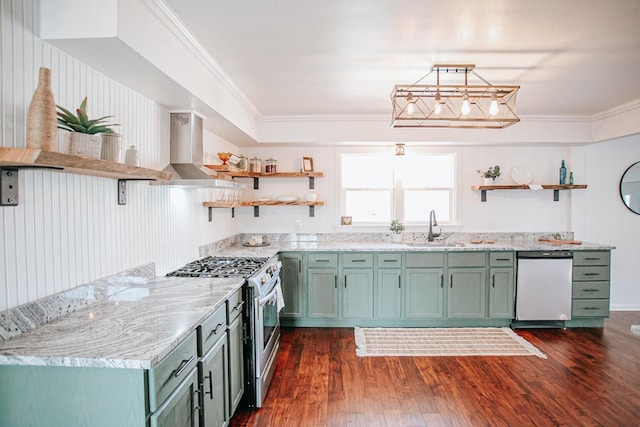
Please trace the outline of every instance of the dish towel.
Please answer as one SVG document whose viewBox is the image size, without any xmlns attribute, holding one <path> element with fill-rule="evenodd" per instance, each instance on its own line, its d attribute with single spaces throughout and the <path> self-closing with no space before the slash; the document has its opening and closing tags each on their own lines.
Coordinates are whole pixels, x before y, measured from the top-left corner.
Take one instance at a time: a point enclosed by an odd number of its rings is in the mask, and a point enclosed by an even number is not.
<svg viewBox="0 0 640 427">
<path fill-rule="evenodd" d="M 276 307 L 278 312 L 279 312 L 284 308 L 285 304 L 282 291 L 280 282 L 278 281 L 275 286 L 276 296 Z"/>
<path fill-rule="evenodd" d="M 530 190 L 541 190 L 543 189 L 542 185 L 536 184 L 530 184 L 529 187 Z"/>
</svg>

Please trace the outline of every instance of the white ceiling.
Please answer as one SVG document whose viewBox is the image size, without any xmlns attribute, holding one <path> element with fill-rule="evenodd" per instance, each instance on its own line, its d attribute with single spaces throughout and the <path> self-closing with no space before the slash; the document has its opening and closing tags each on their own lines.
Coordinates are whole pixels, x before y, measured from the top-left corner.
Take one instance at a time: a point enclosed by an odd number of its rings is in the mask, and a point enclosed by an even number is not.
<svg viewBox="0 0 640 427">
<path fill-rule="evenodd" d="M 478 74 L 493 84 L 517 84 L 521 86 L 518 98 L 518 115 L 591 115 L 640 99 L 640 0 L 492 0 L 476 1 L 454 0 L 327 0 L 319 1 L 278 0 L 166 0 L 231 80 L 263 116 L 391 114 L 389 95 L 394 84 L 410 84 L 423 77 L 434 63 L 474 63 Z"/>
</svg>

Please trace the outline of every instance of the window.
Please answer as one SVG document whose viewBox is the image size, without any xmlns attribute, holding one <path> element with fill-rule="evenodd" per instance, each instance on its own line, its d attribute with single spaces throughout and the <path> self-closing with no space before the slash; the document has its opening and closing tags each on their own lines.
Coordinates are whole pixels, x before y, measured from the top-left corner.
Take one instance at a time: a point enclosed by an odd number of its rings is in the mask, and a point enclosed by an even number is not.
<svg viewBox="0 0 640 427">
<path fill-rule="evenodd" d="M 403 156 L 396 156 L 386 153 L 344 153 L 340 155 L 341 171 L 342 215 L 351 216 L 355 225 L 386 225 L 393 219 L 399 219 L 408 224 L 415 224 L 428 222 L 429 213 L 432 209 L 436 211 L 439 223 L 454 223 L 455 157 L 454 153 L 414 153 Z"/>
</svg>

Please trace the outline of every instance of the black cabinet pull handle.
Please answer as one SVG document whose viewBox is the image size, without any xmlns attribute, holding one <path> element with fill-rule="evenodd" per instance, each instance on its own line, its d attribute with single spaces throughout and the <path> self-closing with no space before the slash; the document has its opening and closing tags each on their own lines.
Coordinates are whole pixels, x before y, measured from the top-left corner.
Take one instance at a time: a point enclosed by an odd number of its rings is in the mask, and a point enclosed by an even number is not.
<svg viewBox="0 0 640 427">
<path fill-rule="evenodd" d="M 584 292 L 597 292 L 600 290 L 598 289 L 591 288 L 587 289 L 584 289 Z"/>
<path fill-rule="evenodd" d="M 599 273 L 585 273 L 585 276 L 598 276 L 601 274 Z"/>
<path fill-rule="evenodd" d="M 398 261 L 396 260 L 386 259 L 382 261 L 385 262 L 392 262 L 394 263 Z"/>
<path fill-rule="evenodd" d="M 597 257 L 596 257 L 585 257 L 584 260 L 593 261 L 597 261 L 601 259 Z"/>
<path fill-rule="evenodd" d="M 350 262 L 357 263 L 366 262 L 366 260 L 362 259 L 355 259 Z"/>
<path fill-rule="evenodd" d="M 441 275 L 441 278 L 440 283 L 442 289 L 443 287 L 443 275 Z"/>
<path fill-rule="evenodd" d="M 298 262 L 299 266 L 299 272 L 301 272 L 301 261 L 299 258 Z"/>
<path fill-rule="evenodd" d="M 599 310 L 599 308 L 597 307 L 584 307 L 584 310 L 588 310 L 592 311 L 595 310 Z"/>
<path fill-rule="evenodd" d="M 212 376 L 212 371 L 209 371 L 209 374 L 203 378 L 206 380 L 208 380 L 209 391 L 204 391 L 204 396 L 209 395 L 211 400 L 213 400 L 213 395 Z M 203 391 L 204 389 L 204 383 L 203 385 Z"/>
<path fill-rule="evenodd" d="M 345 275 L 344 280 L 344 287 L 347 288 L 347 275 Z"/>
<path fill-rule="evenodd" d="M 496 261 L 509 261 L 512 259 L 508 258 L 497 258 Z"/>
<path fill-rule="evenodd" d="M 495 275 L 496 274 L 492 275 L 492 287 L 495 288 Z"/>
<path fill-rule="evenodd" d="M 337 289 L 337 275 L 334 275 L 334 288 Z"/>
<path fill-rule="evenodd" d="M 401 288 L 401 275 L 398 275 L 398 288 Z"/>
<path fill-rule="evenodd" d="M 450 288 L 454 287 L 453 286 L 453 274 L 451 274 L 450 277 Z"/>
<path fill-rule="evenodd" d="M 194 358 L 194 356 L 192 356 L 187 360 L 182 360 L 181 364 L 179 365 L 178 369 L 174 370 L 173 372 L 173 376 L 175 377 L 179 377 L 180 375 L 186 368 L 189 364 Z"/>
<path fill-rule="evenodd" d="M 320 259 L 316 260 L 316 262 L 330 262 L 330 260 L 326 259 Z"/>
<path fill-rule="evenodd" d="M 225 326 L 225 324 L 223 323 L 218 323 L 214 329 L 209 333 L 206 339 L 210 338 L 212 335 L 216 335 L 223 326 Z"/>
</svg>

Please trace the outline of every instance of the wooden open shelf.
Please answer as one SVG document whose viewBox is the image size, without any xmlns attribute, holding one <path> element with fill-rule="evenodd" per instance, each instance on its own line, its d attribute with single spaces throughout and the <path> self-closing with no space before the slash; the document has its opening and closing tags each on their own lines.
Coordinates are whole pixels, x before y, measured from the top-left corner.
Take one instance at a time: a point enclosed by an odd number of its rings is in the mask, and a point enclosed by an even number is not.
<svg viewBox="0 0 640 427">
<path fill-rule="evenodd" d="M 19 202 L 18 195 L 18 171 L 22 169 L 40 168 L 54 170 L 69 173 L 118 179 L 117 189 L 118 203 L 122 205 L 126 204 L 126 180 L 168 180 L 172 178 L 171 173 L 138 167 L 102 160 L 84 158 L 56 152 L 52 152 L 38 149 L 20 148 L 10 148 L 0 147 L 0 193 L 2 197 L 0 201 L 0 206 L 17 206 Z"/>
<path fill-rule="evenodd" d="M 324 177 L 324 172 L 289 172 L 265 173 L 259 173 L 244 171 L 229 165 L 204 165 L 208 168 L 217 172 L 217 173 L 235 178 L 254 178 L 254 189 L 259 189 L 259 178 L 309 178 L 309 189 L 314 189 L 315 185 L 314 180 L 317 177 Z"/>
<path fill-rule="evenodd" d="M 321 201 L 308 202 L 304 201 L 282 202 L 275 200 L 263 201 L 259 201 L 243 201 L 235 202 L 213 201 L 203 202 L 203 206 L 209 208 L 209 222 L 212 222 L 212 208 L 232 208 L 232 217 L 235 217 L 235 207 L 254 207 L 254 217 L 259 217 L 259 206 L 309 206 L 309 217 L 315 217 L 315 206 L 324 206 L 325 202 Z"/>
<path fill-rule="evenodd" d="M 481 190 L 481 201 L 486 203 L 486 191 L 501 190 L 521 190 L 538 191 L 536 190 L 530 190 L 530 185 L 507 185 L 473 186 L 470 188 L 474 191 Z M 570 185 L 548 184 L 542 184 L 542 190 L 553 190 L 554 194 L 553 201 L 559 201 L 559 190 L 565 190 L 586 189 L 588 185 Z"/>
</svg>

